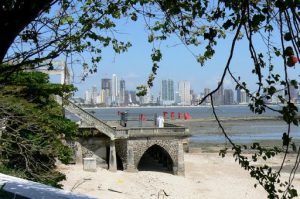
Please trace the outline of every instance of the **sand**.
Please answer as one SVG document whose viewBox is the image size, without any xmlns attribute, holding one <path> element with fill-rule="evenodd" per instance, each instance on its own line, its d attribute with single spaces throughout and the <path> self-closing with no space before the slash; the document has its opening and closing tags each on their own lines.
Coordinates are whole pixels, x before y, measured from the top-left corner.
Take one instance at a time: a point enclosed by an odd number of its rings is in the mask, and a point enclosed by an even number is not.
<svg viewBox="0 0 300 199">
<path fill-rule="evenodd" d="M 185 163 L 185 177 L 177 176 L 167 173 L 148 171 L 140 171 L 136 173 L 130 173 L 122 171 L 110 172 L 104 169 L 98 168 L 96 172 L 87 172 L 82 170 L 82 165 L 78 165 L 60 166 L 60 170 L 66 174 L 68 180 L 63 182 L 64 189 L 70 190 L 103 199 L 198 199 L 202 198 L 223 199 L 240 199 L 267 198 L 267 194 L 263 188 L 259 185 L 254 189 L 254 185 L 257 181 L 251 178 L 248 172 L 242 169 L 234 160 L 232 155 L 228 154 L 225 158 L 221 158 L 218 154 L 219 150 L 225 144 L 200 143 L 202 144 L 189 143 L 195 147 L 191 152 L 184 155 Z M 201 134 L 220 134 L 215 122 L 190 121 L 178 121 L 175 123 L 187 126 L 192 134 L 198 133 L 201 128 Z M 240 133 L 240 129 L 253 124 L 254 121 L 224 121 L 225 128 L 229 130 L 231 134 Z M 287 165 L 283 171 L 282 176 L 287 178 L 291 165 L 295 159 L 295 155 L 291 155 L 287 161 Z M 268 163 L 277 169 L 280 164 L 282 156 L 277 156 Z M 267 124 L 271 126 L 279 122 L 274 120 L 267 121 L 255 121 L 255 125 L 262 126 Z M 300 168 L 293 183 L 300 194 Z M 279 141 L 265 141 L 261 143 L 272 147 L 275 143 L 282 147 L 282 144 L 279 137 Z M 259 132 L 264 130 L 256 130 Z"/>
<path fill-rule="evenodd" d="M 185 176 L 177 176 L 167 173 L 148 171 L 140 171 L 136 173 L 131 173 L 122 171 L 112 172 L 99 168 L 98 167 L 97 172 L 87 172 L 82 170 L 82 165 L 72 165 L 64 166 L 62 165 L 58 168 L 67 175 L 67 181 L 63 181 L 64 189 L 104 199 L 156 199 L 160 198 L 171 199 L 194 199 L 205 198 L 240 199 L 267 198 L 267 193 L 260 186 L 254 188 L 256 180 L 251 178 L 248 172 L 239 167 L 230 154 L 224 158 L 219 157 L 217 152 L 204 152 L 199 149 L 185 154 Z M 300 188 L 300 177 L 298 172 L 295 181 L 295 186 Z M 276 165 L 280 162 L 280 158 L 275 158 L 270 164 Z"/>
</svg>

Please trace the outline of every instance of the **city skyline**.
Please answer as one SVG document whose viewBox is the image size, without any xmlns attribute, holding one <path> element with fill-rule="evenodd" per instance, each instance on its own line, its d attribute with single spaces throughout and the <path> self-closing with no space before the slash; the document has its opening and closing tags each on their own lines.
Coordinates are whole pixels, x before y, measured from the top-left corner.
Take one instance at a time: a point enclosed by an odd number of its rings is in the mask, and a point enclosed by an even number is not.
<svg viewBox="0 0 300 199">
<path fill-rule="evenodd" d="M 175 81 L 171 79 L 166 79 L 161 81 L 160 90 L 158 94 L 154 95 L 149 88 L 146 95 L 142 97 L 136 97 L 136 91 L 128 89 L 126 86 L 126 81 L 121 77 L 119 77 L 114 73 L 111 78 L 104 78 L 99 81 L 99 84 L 93 86 L 89 89 L 85 91 L 84 102 L 86 104 L 103 104 L 107 106 L 125 106 L 130 104 L 135 105 L 133 104 L 140 105 L 145 104 L 170 105 L 182 105 L 184 106 L 195 105 L 199 103 L 203 97 L 211 91 L 210 88 L 205 88 L 201 93 L 195 93 L 191 85 L 190 81 L 186 80 L 181 80 Z M 226 105 L 237 104 L 238 99 L 242 97 L 238 95 L 239 91 L 236 91 L 237 95 L 231 88 L 226 88 L 222 85 L 220 85 L 220 89 L 213 96 L 215 105 Z M 210 100 L 206 100 L 203 104 L 210 104 Z"/>
<path fill-rule="evenodd" d="M 190 84 L 189 86 L 191 90 L 196 91 L 197 94 L 204 93 L 206 93 L 204 91 L 205 89 L 209 89 L 210 91 L 216 87 L 204 87 L 202 86 L 198 87 L 194 86 L 190 80 L 184 79 L 175 80 L 170 78 L 166 78 L 159 81 L 154 87 L 150 88 L 151 92 L 157 97 L 161 92 L 161 82 L 164 80 L 170 80 L 174 81 L 174 88 L 177 88 L 173 91 L 178 91 L 178 86 L 179 82 L 183 81 L 184 82 L 189 82 Z M 130 87 L 128 87 L 128 81 L 126 81 L 124 77 L 120 76 L 117 74 L 112 74 L 112 76 L 115 75 L 120 78 L 121 78 L 122 81 L 126 82 L 126 90 L 131 91 L 137 91 L 136 87 L 140 85 L 134 85 Z M 113 79 L 106 76 L 105 78 L 100 79 L 99 84 L 89 85 L 91 86 L 87 87 L 87 90 L 95 86 L 99 89 L 103 88 L 102 87 L 102 81 L 105 80 L 110 80 L 110 85 Z M 228 86 L 223 86 L 224 88 L 229 89 L 233 89 L 234 91 L 234 86 L 227 82 L 228 83 L 224 83 Z M 83 94 L 81 95 L 80 96 L 78 92 L 74 94 L 77 97 L 84 97 L 84 94 L 85 90 L 83 90 Z M 175 97 L 174 95 L 174 99 L 175 101 Z"/>
<path fill-rule="evenodd" d="M 201 93 L 195 93 L 191 86 L 190 82 L 186 80 L 182 80 L 174 81 L 170 79 L 161 80 L 160 92 L 156 95 L 153 94 L 149 88 L 146 96 L 137 97 L 135 90 L 126 89 L 126 81 L 114 73 L 111 78 L 105 78 L 100 80 L 98 87 L 94 84 L 90 89 L 86 90 L 83 103 L 92 105 L 103 104 L 106 106 L 121 106 L 134 105 L 153 104 L 166 106 L 173 105 L 180 105 L 184 106 L 197 105 L 202 100 L 204 96 L 211 92 L 211 88 L 205 88 Z M 227 88 L 221 85 L 218 91 L 213 94 L 214 105 L 222 105 L 245 104 L 249 103 L 250 99 L 245 90 L 239 88 L 235 89 Z M 290 90 L 292 101 L 298 103 L 300 100 L 299 90 L 292 87 Z M 272 103 L 280 103 L 278 95 L 284 96 L 284 90 L 282 90 L 265 102 Z M 201 105 L 211 105 L 211 101 L 208 97 Z M 220 84 L 219 80 L 217 84 Z"/>
</svg>

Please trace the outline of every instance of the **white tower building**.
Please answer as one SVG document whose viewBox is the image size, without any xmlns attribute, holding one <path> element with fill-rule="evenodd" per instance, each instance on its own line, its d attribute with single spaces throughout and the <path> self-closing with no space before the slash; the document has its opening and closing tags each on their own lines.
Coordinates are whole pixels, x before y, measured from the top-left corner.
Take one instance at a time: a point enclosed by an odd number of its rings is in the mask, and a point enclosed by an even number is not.
<svg viewBox="0 0 300 199">
<path fill-rule="evenodd" d="M 187 105 L 191 105 L 191 96 L 190 92 L 191 88 L 191 85 L 189 81 L 179 81 L 178 85 L 178 89 L 180 100 L 180 104 L 185 106 Z"/>
<path fill-rule="evenodd" d="M 113 74 L 112 77 L 112 95 L 111 93 L 112 103 L 114 104 L 118 104 L 119 88 L 118 78 L 116 74 Z"/>
</svg>

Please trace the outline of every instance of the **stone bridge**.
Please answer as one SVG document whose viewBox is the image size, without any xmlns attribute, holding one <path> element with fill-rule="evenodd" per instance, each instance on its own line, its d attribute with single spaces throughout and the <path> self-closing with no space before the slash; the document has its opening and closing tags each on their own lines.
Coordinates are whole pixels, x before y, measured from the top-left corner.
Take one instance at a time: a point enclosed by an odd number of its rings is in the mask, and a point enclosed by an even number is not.
<svg viewBox="0 0 300 199">
<path fill-rule="evenodd" d="M 188 138 L 190 134 L 187 128 L 169 124 L 166 124 L 164 128 L 152 127 L 129 128 L 129 127 L 124 128 L 116 122 L 107 123 L 100 120 L 70 101 L 64 101 L 64 108 L 70 112 L 78 116 L 81 120 L 80 125 L 80 129 L 83 133 L 89 131 L 88 136 L 82 137 L 74 146 L 76 149 L 76 163 L 82 163 L 82 158 L 91 157 L 96 158 L 97 166 L 100 167 L 107 168 L 112 171 L 119 169 L 131 172 L 135 172 L 139 170 L 163 170 L 163 171 L 179 175 L 184 175 L 184 148 L 187 143 Z"/>
</svg>

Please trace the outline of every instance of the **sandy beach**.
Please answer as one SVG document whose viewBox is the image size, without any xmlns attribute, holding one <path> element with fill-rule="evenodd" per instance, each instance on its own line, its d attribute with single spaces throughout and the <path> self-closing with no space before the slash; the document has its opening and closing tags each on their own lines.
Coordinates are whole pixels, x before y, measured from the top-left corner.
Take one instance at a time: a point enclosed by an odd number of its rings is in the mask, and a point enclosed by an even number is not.
<svg viewBox="0 0 300 199">
<path fill-rule="evenodd" d="M 203 143 L 190 143 L 191 148 L 189 153 L 184 153 L 185 171 L 185 176 L 177 176 L 167 173 L 148 171 L 140 171 L 135 173 L 131 173 L 123 171 L 111 172 L 105 169 L 98 168 L 96 172 L 89 172 L 83 171 L 83 165 L 60 165 L 59 170 L 66 174 L 67 180 L 63 182 L 64 189 L 69 190 L 102 199 L 183 199 L 199 199 L 203 198 L 224 199 L 240 199 L 267 198 L 267 192 L 259 185 L 254 189 L 254 185 L 257 181 L 251 178 L 248 172 L 242 169 L 234 160 L 231 153 L 227 154 L 225 158 L 219 157 L 219 150 L 224 147 L 224 143 Z M 245 127 L 253 129 L 253 123 L 259 127 L 253 130 L 257 133 L 263 134 L 265 126 L 277 128 L 280 121 L 276 120 L 257 120 L 243 121 L 223 121 L 225 129 L 229 131 L 229 135 L 234 135 L 241 132 L 247 135 L 247 131 L 244 131 Z M 203 121 L 192 120 L 188 121 L 176 121 L 175 124 L 185 126 L 189 128 L 192 134 L 220 134 L 220 131 L 214 121 Z M 287 180 L 288 174 L 295 160 L 295 154 L 289 154 L 281 176 Z M 266 163 L 277 170 L 282 160 L 282 155 L 278 155 Z M 268 146 L 277 145 L 282 147 L 282 142 L 280 137 L 278 141 L 270 140 L 266 140 L 260 143 Z M 299 167 L 294 181 L 294 185 L 300 193 L 300 170 Z M 279 128 L 280 132 L 284 130 Z M 299 130 L 295 129 L 296 133 Z"/>
<path fill-rule="evenodd" d="M 172 199 L 190 199 L 211 198 L 222 199 L 226 198 L 231 199 L 238 199 L 267 198 L 267 194 L 260 185 L 254 188 L 256 180 L 251 178 L 248 172 L 242 169 L 234 160 L 229 153 L 225 158 L 221 158 L 218 154 L 218 150 L 204 151 L 200 148 L 196 148 L 185 154 L 185 176 L 177 176 L 167 173 L 148 171 L 140 171 L 136 173 L 131 173 L 123 171 L 111 172 L 104 169 L 98 168 L 96 172 L 89 172 L 83 171 L 82 165 L 60 165 L 59 170 L 65 173 L 67 177 L 67 181 L 63 181 L 64 189 L 103 199 L 111 198 L 118 199 L 142 199 L 140 198 L 151 199 L 165 198 Z M 271 160 L 270 165 L 276 166 L 281 162 L 279 156 Z M 295 187 L 300 187 L 299 170 L 295 180 Z M 293 163 L 293 154 L 288 161 L 288 165 Z M 283 176 L 287 176 L 287 173 L 283 173 Z"/>
</svg>

